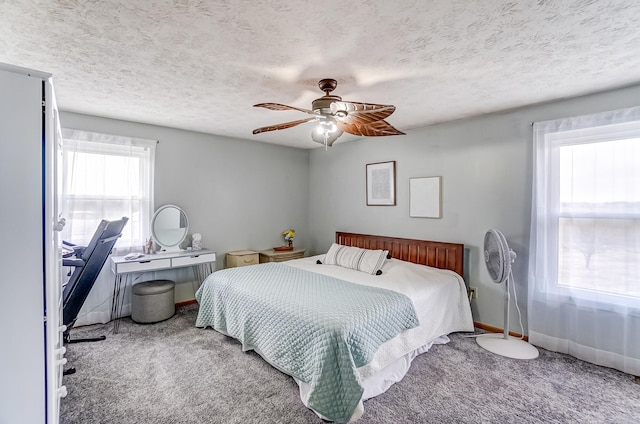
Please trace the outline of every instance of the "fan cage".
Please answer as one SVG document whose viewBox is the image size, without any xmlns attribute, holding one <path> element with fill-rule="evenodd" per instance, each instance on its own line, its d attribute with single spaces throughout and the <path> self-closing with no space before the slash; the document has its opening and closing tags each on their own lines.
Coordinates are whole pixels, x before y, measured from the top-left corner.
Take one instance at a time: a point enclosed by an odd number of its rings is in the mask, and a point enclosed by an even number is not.
<svg viewBox="0 0 640 424">
<path fill-rule="evenodd" d="M 488 273 L 493 281 L 498 284 L 505 282 L 509 277 L 511 269 L 511 259 L 510 250 L 506 239 L 502 233 L 496 230 L 490 230 L 485 234 L 484 243 L 485 261 Z"/>
</svg>

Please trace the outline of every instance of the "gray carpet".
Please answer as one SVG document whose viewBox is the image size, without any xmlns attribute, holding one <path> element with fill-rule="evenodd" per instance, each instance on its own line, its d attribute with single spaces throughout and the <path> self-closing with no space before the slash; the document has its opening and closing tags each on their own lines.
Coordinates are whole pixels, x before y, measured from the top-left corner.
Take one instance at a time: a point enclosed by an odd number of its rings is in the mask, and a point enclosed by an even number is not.
<svg viewBox="0 0 640 424">
<path fill-rule="evenodd" d="M 77 368 L 77 373 L 63 378 L 70 394 L 61 403 L 61 424 L 200 423 L 323 423 L 313 413 L 302 405 L 295 382 L 269 365 L 253 352 L 242 353 L 239 343 L 210 329 L 205 330 L 194 328 L 197 304 L 178 309 L 174 317 L 162 323 L 141 326 L 126 318 L 121 320 L 119 334 L 112 334 L 112 324 L 73 329 L 72 338 L 106 334 L 108 340 L 95 343 L 67 344 L 69 365 Z M 417 358 L 405 378 L 382 395 L 366 402 L 362 423 L 636 423 L 640 421 L 640 387 L 630 375 L 580 361 L 568 356 L 542 350 L 539 358 L 532 361 L 518 361 L 494 355 L 479 348 L 473 339 L 454 333 L 449 344 L 433 347 L 430 352 Z"/>
</svg>

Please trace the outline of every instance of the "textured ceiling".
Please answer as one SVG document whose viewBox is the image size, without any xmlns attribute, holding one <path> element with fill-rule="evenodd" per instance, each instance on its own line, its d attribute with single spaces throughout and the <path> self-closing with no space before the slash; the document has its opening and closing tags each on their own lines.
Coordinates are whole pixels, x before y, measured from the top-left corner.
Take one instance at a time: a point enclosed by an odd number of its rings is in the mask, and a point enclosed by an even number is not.
<svg viewBox="0 0 640 424">
<path fill-rule="evenodd" d="M 292 1 L 270 0 L 175 0 L 109 1 L 87 0 L 1 0 L 0 5 L 0 62 L 53 73 L 59 107 L 63 110 L 305 148 L 319 147 L 310 140 L 311 123 L 275 132 L 251 135 L 254 128 L 308 117 L 295 111 L 273 111 L 251 107 L 258 102 L 275 102 L 303 108 L 322 95 L 316 84 L 321 77 L 338 79 L 336 93 L 346 100 L 396 105 L 396 112 L 386 120 L 402 132 L 436 123 L 566 97 L 640 83 L 640 3 L 636 0 L 519 0 L 450 0 L 356 0 Z M 353 140 L 356 136 L 343 136 L 338 142 Z"/>
</svg>

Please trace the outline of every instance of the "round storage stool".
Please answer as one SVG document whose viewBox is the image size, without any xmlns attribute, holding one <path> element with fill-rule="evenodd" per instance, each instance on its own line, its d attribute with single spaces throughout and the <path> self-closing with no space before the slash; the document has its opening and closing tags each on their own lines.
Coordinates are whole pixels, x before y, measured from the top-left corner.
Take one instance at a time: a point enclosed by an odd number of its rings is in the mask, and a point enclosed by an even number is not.
<svg viewBox="0 0 640 424">
<path fill-rule="evenodd" d="M 168 280 L 153 280 L 139 283 L 132 286 L 132 312 L 131 316 L 132 320 L 138 323 L 152 323 L 165 320 L 173 316 L 175 312 L 175 305 L 174 294 L 175 282 Z"/>
</svg>

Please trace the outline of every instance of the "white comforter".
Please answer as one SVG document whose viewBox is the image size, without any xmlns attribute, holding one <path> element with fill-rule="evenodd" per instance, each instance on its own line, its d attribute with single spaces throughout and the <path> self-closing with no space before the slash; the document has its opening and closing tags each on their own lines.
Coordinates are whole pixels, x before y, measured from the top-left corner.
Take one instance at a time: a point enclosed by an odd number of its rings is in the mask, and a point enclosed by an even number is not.
<svg viewBox="0 0 640 424">
<path fill-rule="evenodd" d="M 364 400 L 382 393 L 395 382 L 400 381 L 408 369 L 413 358 L 418 354 L 426 352 L 432 343 L 441 343 L 449 340 L 441 337 L 452 332 L 474 330 L 471 312 L 463 279 L 453 271 L 443 270 L 393 259 L 387 260 L 383 266 L 381 275 L 372 275 L 334 265 L 320 265 L 315 262 L 324 260 L 324 254 L 286 262 L 287 265 L 331 276 L 355 283 L 393 290 L 408 296 L 412 301 L 420 323 L 418 327 L 405 331 L 381 346 L 370 363 L 357 369 L 365 385 Z M 303 382 L 297 381 L 300 387 L 302 401 L 306 404 L 306 388 Z M 363 412 L 362 401 L 351 419 L 357 420 Z M 376 387 L 366 387 L 367 380 Z M 378 378 L 386 372 L 393 375 Z"/>
<path fill-rule="evenodd" d="M 420 326 L 404 332 L 383 344 L 369 364 L 359 369 L 361 377 L 365 378 L 375 373 L 399 358 L 440 336 L 459 331 L 473 331 L 473 321 L 463 278 L 454 272 L 415 264 L 395 259 L 386 260 L 381 275 L 372 275 L 334 265 L 318 265 L 315 261 L 324 259 L 324 254 L 318 256 L 289 261 L 285 264 L 360 284 L 394 290 L 408 296 L 413 302 L 416 313 L 420 321 Z"/>
</svg>

